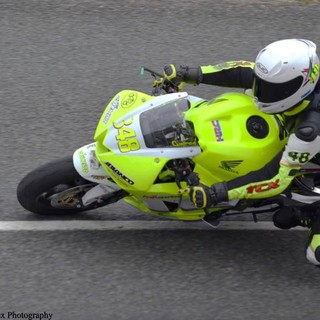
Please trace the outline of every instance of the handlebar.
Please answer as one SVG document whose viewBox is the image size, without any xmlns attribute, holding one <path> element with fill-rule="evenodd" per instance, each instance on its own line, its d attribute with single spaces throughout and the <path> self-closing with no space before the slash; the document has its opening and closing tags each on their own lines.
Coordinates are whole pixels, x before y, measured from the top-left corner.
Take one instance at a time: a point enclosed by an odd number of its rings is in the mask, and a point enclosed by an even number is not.
<svg viewBox="0 0 320 320">
<path fill-rule="evenodd" d="M 146 71 L 150 73 L 155 79 L 158 79 L 163 77 L 163 75 L 157 72 L 145 67 L 141 67 L 140 72 L 140 73 L 143 77 L 144 73 L 144 71 Z"/>
<path fill-rule="evenodd" d="M 140 75 L 143 76 L 145 71 L 149 73 L 153 76 L 156 81 L 155 82 L 158 80 L 162 80 L 154 86 L 154 89 L 152 90 L 152 94 L 156 96 L 161 95 L 163 92 L 168 93 L 174 93 L 179 91 L 178 87 L 171 81 L 167 79 L 164 79 L 163 74 L 161 74 L 157 72 L 145 67 L 141 67 L 140 71 Z"/>
</svg>

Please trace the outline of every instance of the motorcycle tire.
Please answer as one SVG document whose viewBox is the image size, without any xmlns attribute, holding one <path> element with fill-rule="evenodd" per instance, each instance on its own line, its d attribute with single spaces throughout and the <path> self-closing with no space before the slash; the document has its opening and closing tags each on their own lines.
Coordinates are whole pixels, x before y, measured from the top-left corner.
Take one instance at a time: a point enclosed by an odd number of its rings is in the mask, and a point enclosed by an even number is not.
<svg viewBox="0 0 320 320">
<path fill-rule="evenodd" d="M 31 212 L 44 215 L 57 214 L 65 214 L 76 213 L 87 210 L 94 209 L 107 203 L 94 202 L 86 206 L 81 205 L 81 198 L 85 193 L 97 184 L 82 178 L 74 168 L 72 157 L 66 157 L 61 159 L 55 160 L 39 167 L 29 173 L 22 179 L 17 188 L 17 198 L 22 207 Z"/>
</svg>

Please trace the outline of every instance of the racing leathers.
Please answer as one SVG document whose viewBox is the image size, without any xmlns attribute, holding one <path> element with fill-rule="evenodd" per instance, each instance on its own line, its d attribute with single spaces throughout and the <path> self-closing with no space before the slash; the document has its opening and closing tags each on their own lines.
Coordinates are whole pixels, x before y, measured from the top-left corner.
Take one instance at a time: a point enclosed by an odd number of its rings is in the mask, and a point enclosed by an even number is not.
<svg viewBox="0 0 320 320">
<path fill-rule="evenodd" d="M 217 204 L 218 202 L 236 199 L 255 199 L 268 198 L 280 194 L 289 186 L 300 167 L 312 159 L 320 150 L 320 88 L 319 81 L 313 92 L 300 103 L 282 114 L 286 130 L 289 135 L 287 144 L 284 149 L 262 168 L 232 180 L 216 184 L 210 187 L 202 186 L 189 188 L 190 197 L 196 206 L 203 208 Z M 252 89 L 254 79 L 254 63 L 247 61 L 230 61 L 222 64 L 197 67 L 193 68 L 182 66 L 178 70 L 172 65 L 165 67 L 164 74 L 170 74 L 173 69 L 175 73 L 173 78 L 176 82 L 177 87 L 181 88 L 181 81 L 193 84 L 205 84 L 237 88 Z M 317 265 L 320 265 L 320 213 L 318 209 L 310 206 L 305 206 L 298 209 L 285 207 L 279 210 L 274 216 L 274 223 L 277 227 L 286 229 L 300 225 L 312 228 L 307 251 L 307 259 Z"/>
<path fill-rule="evenodd" d="M 274 157 L 272 161 L 262 168 L 258 170 L 241 177 L 225 182 L 225 186 L 227 194 L 223 195 L 223 188 L 219 188 L 222 200 L 245 199 L 255 199 L 268 198 L 279 194 L 285 190 L 291 183 L 297 170 L 304 164 L 313 158 L 320 150 L 320 108 L 311 105 L 310 101 L 313 97 L 314 93 L 301 103 L 283 114 L 286 129 L 289 135 L 288 141 L 284 149 Z M 206 66 L 202 66 L 197 68 L 181 67 L 186 74 L 183 79 L 186 82 L 197 84 L 201 83 L 226 87 L 252 89 L 254 78 L 253 68 L 255 63 L 247 61 L 230 61 L 222 64 Z"/>
</svg>

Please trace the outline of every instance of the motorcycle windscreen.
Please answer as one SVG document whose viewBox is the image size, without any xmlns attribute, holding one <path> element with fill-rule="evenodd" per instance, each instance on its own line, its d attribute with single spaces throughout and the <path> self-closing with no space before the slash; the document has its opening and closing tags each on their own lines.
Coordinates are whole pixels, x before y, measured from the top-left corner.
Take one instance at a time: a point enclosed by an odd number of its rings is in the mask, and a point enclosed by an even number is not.
<svg viewBox="0 0 320 320">
<path fill-rule="evenodd" d="M 179 147 L 193 146 L 197 145 L 197 138 L 194 132 L 192 123 L 185 121 L 184 114 L 190 107 L 190 102 L 185 98 L 182 98 L 175 100 L 144 112 L 140 116 L 140 124 L 145 143 L 148 148 Z"/>
</svg>

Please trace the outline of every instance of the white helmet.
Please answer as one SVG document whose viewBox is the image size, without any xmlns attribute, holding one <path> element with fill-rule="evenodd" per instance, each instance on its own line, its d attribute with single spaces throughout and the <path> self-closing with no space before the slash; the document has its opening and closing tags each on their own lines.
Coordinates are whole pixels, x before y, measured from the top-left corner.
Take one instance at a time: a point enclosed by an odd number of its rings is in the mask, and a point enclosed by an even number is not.
<svg viewBox="0 0 320 320">
<path fill-rule="evenodd" d="M 255 102 L 258 108 L 263 112 L 273 114 L 285 111 L 297 105 L 309 95 L 314 89 L 319 78 L 319 59 L 316 53 L 316 46 L 312 41 L 301 39 L 288 39 L 273 42 L 260 51 L 256 59 L 254 71 L 255 77 L 253 87 L 253 93 L 255 97 Z"/>
</svg>

